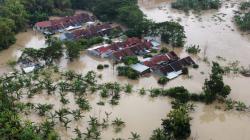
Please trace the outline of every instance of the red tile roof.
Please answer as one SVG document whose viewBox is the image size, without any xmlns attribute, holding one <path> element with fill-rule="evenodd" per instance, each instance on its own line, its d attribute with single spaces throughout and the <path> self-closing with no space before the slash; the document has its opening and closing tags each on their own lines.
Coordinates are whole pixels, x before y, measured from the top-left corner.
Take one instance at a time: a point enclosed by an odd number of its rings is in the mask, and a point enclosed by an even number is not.
<svg viewBox="0 0 250 140">
<path fill-rule="evenodd" d="M 35 26 L 43 28 L 50 27 L 51 26 L 51 22 L 49 21 L 43 21 L 41 22 L 37 22 L 35 25 Z"/>
<path fill-rule="evenodd" d="M 81 24 L 83 22 L 93 21 L 96 18 L 94 17 L 84 13 L 81 14 L 77 14 L 73 16 L 65 17 L 64 17 L 60 19 L 46 21 L 38 22 L 35 24 L 35 26 L 45 28 L 49 28 L 51 30 L 58 30 L 56 29 L 66 28 L 73 25 L 77 24 Z"/>
<path fill-rule="evenodd" d="M 97 51 L 101 53 L 101 54 L 106 52 L 111 49 L 108 47 L 103 47 L 105 46 L 98 48 L 97 47 Z"/>
</svg>

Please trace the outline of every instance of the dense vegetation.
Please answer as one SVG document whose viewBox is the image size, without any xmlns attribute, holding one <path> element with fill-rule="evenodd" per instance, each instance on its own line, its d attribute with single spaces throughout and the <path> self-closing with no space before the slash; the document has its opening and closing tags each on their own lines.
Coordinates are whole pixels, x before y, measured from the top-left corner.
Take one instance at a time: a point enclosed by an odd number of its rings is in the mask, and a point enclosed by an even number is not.
<svg viewBox="0 0 250 140">
<path fill-rule="evenodd" d="M 241 30 L 245 31 L 249 31 L 250 29 L 250 2 L 242 2 L 240 6 L 240 8 L 241 12 L 237 13 L 235 16 L 235 21 L 237 25 L 238 25 Z"/>
<path fill-rule="evenodd" d="M 172 8 L 179 9 L 186 11 L 193 9 L 194 10 L 202 10 L 213 9 L 217 9 L 219 8 L 221 4 L 220 0 L 177 0 L 177 1 L 172 3 Z"/>
<path fill-rule="evenodd" d="M 119 76 L 124 76 L 129 78 L 130 79 L 134 80 L 139 78 L 139 73 L 132 69 L 131 67 L 127 66 L 119 66 L 117 67 L 118 75 Z"/>
<path fill-rule="evenodd" d="M 58 15 L 60 16 L 73 14 L 73 9 L 81 9 L 88 10 L 94 13 L 100 20 L 105 21 L 115 21 L 124 25 L 129 28 L 126 33 L 129 37 L 136 36 L 140 37 L 146 34 L 146 35 L 150 34 L 154 31 L 156 23 L 146 19 L 144 15 L 137 5 L 137 0 L 125 0 L 121 1 L 117 0 L 78 0 L 35 0 L 31 1 L 27 0 L 5 0 L 1 2 L 0 11 L 0 28 L 0 33 L 4 35 L 0 39 L 0 44 L 1 50 L 8 47 L 15 42 L 14 34 L 25 29 L 28 25 L 32 25 L 38 21 L 45 20 L 52 15 Z M 163 36 L 163 41 L 171 44 L 176 46 L 183 45 L 184 39 L 183 35 L 184 33 L 183 27 L 176 23 L 169 22 L 165 22 L 164 25 L 169 28 L 164 28 L 157 33 Z M 172 35 L 173 31 L 178 31 L 177 34 Z"/>
</svg>

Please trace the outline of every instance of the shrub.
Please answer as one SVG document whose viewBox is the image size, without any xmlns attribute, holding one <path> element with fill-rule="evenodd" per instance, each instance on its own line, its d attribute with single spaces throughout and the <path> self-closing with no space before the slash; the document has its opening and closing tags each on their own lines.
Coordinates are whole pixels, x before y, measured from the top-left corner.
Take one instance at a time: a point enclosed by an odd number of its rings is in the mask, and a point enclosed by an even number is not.
<svg viewBox="0 0 250 140">
<path fill-rule="evenodd" d="M 169 79 L 166 77 L 162 77 L 158 80 L 158 84 L 163 85 L 167 84 L 168 81 L 169 83 Z"/>
<path fill-rule="evenodd" d="M 160 53 L 164 53 L 162 54 L 167 53 L 169 52 L 168 48 L 164 47 L 162 47 L 160 51 Z"/>
<path fill-rule="evenodd" d="M 104 68 L 108 68 L 110 66 L 108 64 L 104 64 Z"/>
<path fill-rule="evenodd" d="M 221 5 L 221 4 L 220 0 L 177 0 L 171 4 L 172 8 L 179 9 L 186 11 L 191 10 L 189 9 L 197 10 L 201 10 L 214 9 L 218 9 Z"/>
<path fill-rule="evenodd" d="M 135 80 L 139 78 L 139 73 L 138 73 L 134 70 L 131 68 L 127 66 L 120 66 L 117 68 L 118 74 L 118 76 L 125 76 L 129 78 L 130 79 Z"/>
<path fill-rule="evenodd" d="M 195 64 L 193 66 L 194 69 L 198 69 L 199 67 L 199 65 Z"/>
<path fill-rule="evenodd" d="M 127 57 L 123 58 L 123 63 L 126 65 L 130 65 L 138 63 L 139 61 L 137 57 L 138 56 L 125 56 Z"/>
<path fill-rule="evenodd" d="M 104 69 L 104 66 L 101 64 L 100 63 L 97 67 L 98 70 L 100 70 Z"/>
<path fill-rule="evenodd" d="M 187 52 L 191 54 L 196 54 L 200 53 L 201 49 L 200 49 L 199 45 L 193 45 L 189 46 L 186 50 L 186 52 Z"/>
</svg>

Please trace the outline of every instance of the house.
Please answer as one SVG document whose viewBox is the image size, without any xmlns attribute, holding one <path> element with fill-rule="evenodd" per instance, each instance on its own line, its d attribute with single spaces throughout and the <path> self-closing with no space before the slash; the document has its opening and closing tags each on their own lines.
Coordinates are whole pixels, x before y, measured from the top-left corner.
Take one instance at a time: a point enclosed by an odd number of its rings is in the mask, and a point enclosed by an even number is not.
<svg viewBox="0 0 250 140">
<path fill-rule="evenodd" d="M 173 79 L 177 77 L 182 74 L 183 71 L 182 71 L 184 67 L 187 67 L 195 64 L 195 63 L 189 55 L 188 57 L 186 57 L 182 59 L 172 62 L 168 64 L 161 65 L 159 68 L 155 69 L 155 73 L 156 73 L 162 76 L 166 76 L 169 79 Z"/>
<path fill-rule="evenodd" d="M 74 32 L 69 32 L 62 34 L 60 38 L 64 39 L 65 40 L 75 40 L 84 38 L 86 39 L 99 36 L 104 36 L 109 35 L 114 28 L 115 28 L 117 27 L 112 27 L 110 24 L 106 23 L 102 24 L 96 25 L 91 25 L 85 29 L 78 30 L 72 31 Z M 64 35 L 66 34 L 70 34 L 71 35 Z M 67 36 L 68 36 L 71 38 L 67 38 Z"/>
<path fill-rule="evenodd" d="M 145 40 L 134 37 L 133 38 L 129 38 L 122 44 L 120 44 L 119 49 L 115 51 L 114 52 L 112 55 L 112 59 L 115 61 L 120 62 L 124 57 L 128 56 L 143 55 L 149 52 L 148 50 L 152 48 L 151 44 Z"/>
<path fill-rule="evenodd" d="M 138 63 L 136 64 L 130 66 L 130 67 L 141 75 L 143 75 L 147 74 L 151 72 L 149 67 L 146 66 L 142 64 Z"/>
<path fill-rule="evenodd" d="M 91 48 L 88 49 L 88 53 L 97 57 L 104 58 L 109 58 L 111 55 L 113 51 L 109 46 L 110 45 L 106 44 L 104 45 Z"/>
<path fill-rule="evenodd" d="M 171 51 L 171 52 L 165 54 L 161 54 L 154 56 L 151 58 L 143 62 L 143 64 L 149 67 L 153 70 L 157 69 L 163 65 L 168 64 L 175 61 L 179 59 L 179 58 L 175 52 Z"/>
<path fill-rule="evenodd" d="M 40 32 L 50 34 L 58 32 L 63 32 L 65 30 L 69 31 L 72 30 L 80 28 L 82 23 L 91 22 L 95 21 L 95 17 L 88 14 L 82 13 L 81 14 L 77 14 L 73 16 L 64 17 L 59 19 L 52 20 L 46 21 L 37 22 L 34 26 L 34 30 L 35 29 Z"/>
<path fill-rule="evenodd" d="M 147 40 L 147 42 L 150 42 L 152 46 L 152 49 L 158 49 L 156 50 L 160 49 L 161 42 L 159 38 L 155 37 L 144 37 L 145 40 Z"/>
</svg>

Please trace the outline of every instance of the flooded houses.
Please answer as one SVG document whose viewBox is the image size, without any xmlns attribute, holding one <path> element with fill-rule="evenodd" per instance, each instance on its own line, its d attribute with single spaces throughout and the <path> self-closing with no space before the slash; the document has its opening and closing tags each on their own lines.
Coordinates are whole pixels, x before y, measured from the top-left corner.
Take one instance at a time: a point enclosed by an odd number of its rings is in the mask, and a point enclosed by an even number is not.
<svg viewBox="0 0 250 140">
<path fill-rule="evenodd" d="M 85 13 L 81 13 L 73 16 L 64 17 L 59 19 L 44 21 L 38 22 L 34 25 L 34 29 L 42 33 L 50 35 L 58 32 L 69 31 L 74 29 L 78 29 L 81 28 L 83 23 L 92 22 L 96 20 L 96 18 L 95 17 Z"/>
<path fill-rule="evenodd" d="M 164 76 L 168 78 L 169 79 L 173 79 L 177 77 L 183 73 L 183 69 L 190 66 L 195 65 L 195 63 L 191 57 L 190 56 L 180 59 L 176 53 L 172 51 L 168 53 L 155 55 L 149 58 L 145 58 L 140 62 L 136 64 L 130 66 L 131 68 L 137 72 L 141 76 L 152 72 L 160 76 Z M 99 46 L 98 46 L 88 49 L 88 53 L 91 55 L 102 58 L 108 58 L 117 63 L 122 62 L 122 61 L 125 57 L 132 56 L 143 56 L 149 53 L 151 53 L 151 50 L 155 49 L 159 49 L 160 45 L 155 45 L 156 43 L 151 40 L 145 39 L 141 39 L 134 37 L 133 38 L 129 38 L 124 41 L 116 42 L 113 43 L 109 45 L 107 44 Z"/>
<path fill-rule="evenodd" d="M 183 73 L 183 68 L 185 68 L 189 66 L 195 65 L 195 63 L 191 57 L 190 56 L 180 59 L 175 52 L 171 51 L 171 52 L 165 54 L 161 54 L 154 56 L 151 58 L 147 59 L 143 62 L 142 63 L 146 66 L 150 67 L 153 72 L 161 76 L 164 76 L 168 78 L 169 79 L 173 79 L 177 77 Z"/>
<path fill-rule="evenodd" d="M 103 58 L 110 58 L 115 61 L 118 62 L 120 62 L 124 57 L 129 56 L 143 55 L 151 51 L 148 51 L 152 48 L 152 44 L 149 42 L 143 39 L 138 39 L 140 38 L 132 37 L 134 38 L 129 38 L 124 41 L 121 41 L 115 42 L 109 45 L 104 45 L 88 49 L 88 53 L 95 56 Z"/>
</svg>

